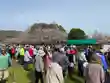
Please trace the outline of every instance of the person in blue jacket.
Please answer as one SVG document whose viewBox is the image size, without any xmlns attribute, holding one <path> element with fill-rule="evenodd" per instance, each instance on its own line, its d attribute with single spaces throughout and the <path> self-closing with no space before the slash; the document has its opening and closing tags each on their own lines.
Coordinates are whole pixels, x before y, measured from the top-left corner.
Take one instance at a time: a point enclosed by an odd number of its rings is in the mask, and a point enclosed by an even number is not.
<svg viewBox="0 0 110 83">
<path fill-rule="evenodd" d="M 107 72 L 108 68 L 107 60 L 106 60 L 105 56 L 102 52 L 98 52 L 99 55 L 101 59 L 102 65 L 104 69 L 105 72 Z"/>
</svg>

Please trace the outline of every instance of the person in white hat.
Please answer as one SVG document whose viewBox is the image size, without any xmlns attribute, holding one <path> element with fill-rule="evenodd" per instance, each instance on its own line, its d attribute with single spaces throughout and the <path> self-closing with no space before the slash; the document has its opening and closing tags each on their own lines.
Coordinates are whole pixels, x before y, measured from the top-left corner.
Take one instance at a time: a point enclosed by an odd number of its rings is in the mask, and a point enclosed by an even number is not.
<svg viewBox="0 0 110 83">
<path fill-rule="evenodd" d="M 40 79 L 41 83 L 44 83 L 43 79 L 44 81 L 43 77 L 44 67 L 43 57 L 45 54 L 44 50 L 43 52 L 43 47 L 40 47 L 38 51 L 38 55 L 36 56 L 35 57 L 35 83 L 38 83 Z"/>
</svg>

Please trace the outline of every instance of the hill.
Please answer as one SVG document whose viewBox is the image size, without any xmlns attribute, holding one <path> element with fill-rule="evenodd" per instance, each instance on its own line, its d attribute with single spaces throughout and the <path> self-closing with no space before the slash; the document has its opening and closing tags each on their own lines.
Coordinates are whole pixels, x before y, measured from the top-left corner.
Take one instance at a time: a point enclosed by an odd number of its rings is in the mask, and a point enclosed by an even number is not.
<svg viewBox="0 0 110 83">
<path fill-rule="evenodd" d="M 10 30 L 0 30 L 0 41 L 2 41 L 8 38 L 14 38 L 18 36 L 19 36 L 20 33 L 22 33 L 22 31 Z"/>
<path fill-rule="evenodd" d="M 66 30 L 64 29 L 65 28 L 60 25 L 56 24 L 52 24 L 40 23 L 37 23 L 33 24 L 29 29 L 25 30 L 30 33 L 34 33 L 36 30 L 37 28 L 37 30 L 41 29 L 39 30 L 44 29 L 42 30 L 46 29 L 45 30 L 55 29 L 53 30 L 58 30 L 64 33 L 66 33 Z"/>
</svg>

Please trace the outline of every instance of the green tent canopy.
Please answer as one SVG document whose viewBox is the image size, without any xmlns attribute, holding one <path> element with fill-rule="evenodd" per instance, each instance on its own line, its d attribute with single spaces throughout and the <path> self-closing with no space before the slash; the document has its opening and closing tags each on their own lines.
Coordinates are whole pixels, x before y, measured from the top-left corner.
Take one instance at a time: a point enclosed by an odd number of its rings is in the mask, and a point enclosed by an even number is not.
<svg viewBox="0 0 110 83">
<path fill-rule="evenodd" d="M 67 44 L 69 44 L 80 45 L 85 44 L 96 44 L 96 39 L 82 39 L 80 40 L 67 40 Z"/>
</svg>

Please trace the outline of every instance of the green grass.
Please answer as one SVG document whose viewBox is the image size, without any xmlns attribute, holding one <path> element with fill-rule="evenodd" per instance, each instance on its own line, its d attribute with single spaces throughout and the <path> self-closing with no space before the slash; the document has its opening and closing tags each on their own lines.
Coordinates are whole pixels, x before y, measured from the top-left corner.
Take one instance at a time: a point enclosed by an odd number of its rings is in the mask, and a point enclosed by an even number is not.
<svg viewBox="0 0 110 83">
<path fill-rule="evenodd" d="M 20 67 L 14 68 L 10 68 L 9 71 L 10 75 L 8 81 L 10 83 L 14 82 L 14 81 L 18 83 L 28 83 L 29 80 L 27 76 L 28 72 L 24 71 L 22 67 L 18 66 Z"/>
<path fill-rule="evenodd" d="M 84 83 L 84 81 L 83 77 L 78 76 L 77 66 L 74 70 L 74 72 L 71 78 L 68 76 L 67 77 L 65 80 L 65 83 Z"/>
<path fill-rule="evenodd" d="M 65 83 L 84 83 L 84 82 L 83 78 L 76 76 L 78 75 L 72 75 L 74 76 L 70 79 L 68 76 L 66 80 L 65 78 Z"/>
<path fill-rule="evenodd" d="M 15 79 L 16 83 L 34 83 L 35 77 L 34 79 L 34 74 L 33 70 L 29 72 L 27 72 L 19 65 L 14 67 L 9 68 L 10 76 L 9 75 L 8 83 L 12 83 Z M 76 70 L 74 74 L 73 72 L 73 75 L 71 79 L 67 76 L 66 80 L 65 78 L 65 83 L 84 83 L 84 82 L 83 78 L 82 78 L 77 75 L 77 71 Z M 14 75 L 13 73 L 14 71 Z"/>
</svg>

